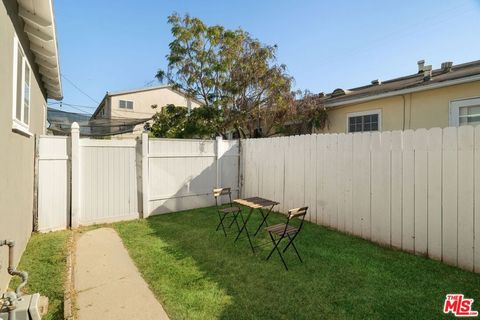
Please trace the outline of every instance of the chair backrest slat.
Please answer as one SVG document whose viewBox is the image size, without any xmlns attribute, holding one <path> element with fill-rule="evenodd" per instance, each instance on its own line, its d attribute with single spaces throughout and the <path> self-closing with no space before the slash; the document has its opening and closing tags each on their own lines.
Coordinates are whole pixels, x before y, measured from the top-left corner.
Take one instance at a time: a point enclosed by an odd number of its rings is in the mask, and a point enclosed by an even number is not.
<svg viewBox="0 0 480 320">
<path fill-rule="evenodd" d="M 302 207 L 298 208 L 291 209 L 288 211 L 288 215 L 289 219 L 292 219 L 298 217 L 305 216 L 307 212 L 308 208 L 309 207 Z"/>
<path fill-rule="evenodd" d="M 218 197 L 224 195 L 230 195 L 231 191 L 231 188 L 215 188 L 217 189 L 213 189 L 213 193 L 214 197 Z"/>
</svg>

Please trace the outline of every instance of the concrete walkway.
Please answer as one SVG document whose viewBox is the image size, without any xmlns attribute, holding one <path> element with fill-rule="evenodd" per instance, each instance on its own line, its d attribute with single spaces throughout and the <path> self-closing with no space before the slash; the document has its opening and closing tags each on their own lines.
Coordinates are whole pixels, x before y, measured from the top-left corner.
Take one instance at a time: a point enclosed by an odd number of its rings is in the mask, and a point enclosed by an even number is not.
<svg viewBox="0 0 480 320">
<path fill-rule="evenodd" d="M 78 310 L 78 318 L 82 320 L 101 319 L 105 320 L 138 319 L 169 319 L 161 305 L 156 299 L 141 276 L 123 245 L 121 239 L 112 228 L 101 228 L 83 233 L 77 240 L 74 273 L 74 280 L 76 292 L 76 306 Z"/>
</svg>

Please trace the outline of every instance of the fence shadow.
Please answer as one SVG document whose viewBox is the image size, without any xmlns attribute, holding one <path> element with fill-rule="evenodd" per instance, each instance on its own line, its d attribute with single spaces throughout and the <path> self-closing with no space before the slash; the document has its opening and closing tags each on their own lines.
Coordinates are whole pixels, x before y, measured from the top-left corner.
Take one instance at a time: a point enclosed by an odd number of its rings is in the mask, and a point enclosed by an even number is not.
<svg viewBox="0 0 480 320">
<path fill-rule="evenodd" d="M 156 169 L 163 173 L 157 176 L 150 174 L 149 179 L 157 179 L 156 183 L 159 184 L 172 182 L 167 178 L 175 176 L 174 182 L 178 187 L 174 193 L 169 193 L 165 195 L 151 194 L 151 190 L 148 198 L 154 198 L 148 202 L 150 206 L 149 210 L 151 215 L 161 214 L 178 211 L 211 206 L 215 204 L 212 194 L 212 189 L 219 187 L 229 187 L 233 189 L 232 196 L 236 198 L 239 196 L 239 163 L 238 156 L 232 155 L 232 152 L 238 155 L 238 150 L 234 147 L 223 154 L 216 160 L 215 156 L 208 157 L 202 156 L 196 158 L 193 156 L 183 158 L 181 157 L 169 163 L 169 159 L 163 159 L 162 165 L 157 164 Z M 204 152 L 203 148 L 210 148 L 203 145 L 211 141 L 195 141 L 199 145 L 200 152 Z M 203 166 L 204 168 L 198 173 L 192 168 L 196 166 Z M 180 182 L 178 182 L 179 177 L 185 176 L 184 172 L 191 172 Z M 157 186 L 157 189 L 163 190 L 163 188 Z M 150 163 L 150 170 L 152 170 L 152 164 Z M 216 166 L 219 165 L 218 172 Z M 179 164 L 180 160 L 184 162 Z M 217 177 L 218 173 L 221 178 Z M 152 186 L 151 180 L 149 185 Z M 205 165 L 206 162 L 210 164 Z"/>
</svg>

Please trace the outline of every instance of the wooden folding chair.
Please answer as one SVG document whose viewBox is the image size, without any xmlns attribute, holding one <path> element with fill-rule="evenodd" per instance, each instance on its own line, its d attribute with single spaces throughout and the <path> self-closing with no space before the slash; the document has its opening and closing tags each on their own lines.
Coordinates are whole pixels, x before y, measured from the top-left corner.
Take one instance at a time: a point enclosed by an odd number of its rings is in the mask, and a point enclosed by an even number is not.
<svg viewBox="0 0 480 320">
<path fill-rule="evenodd" d="M 237 218 L 241 210 L 240 208 L 233 205 L 231 194 L 231 188 L 216 188 L 218 189 L 213 189 L 213 193 L 215 200 L 217 211 L 219 218 L 219 223 L 216 228 L 217 232 L 221 226 L 225 236 L 227 235 L 224 223 L 225 218 L 230 215 L 232 216 L 232 220 L 228 227 L 229 228 L 235 223 L 239 232 L 241 230 L 237 221 Z M 229 206 L 225 208 L 222 208 L 218 200 L 223 196 L 228 196 L 229 202 L 228 204 Z"/>
<path fill-rule="evenodd" d="M 277 251 L 287 271 L 288 271 L 287 265 L 282 255 L 290 246 L 293 248 L 300 261 L 303 262 L 297 249 L 294 243 L 295 238 L 297 237 L 302 228 L 307 211 L 309 207 L 303 207 L 299 208 L 292 209 L 288 211 L 287 222 L 284 224 L 278 224 L 270 226 L 264 229 L 269 233 L 273 246 L 273 248 L 265 260 L 269 260 L 274 251 Z M 283 239 L 288 239 L 289 241 L 283 250 L 281 252 L 278 246 Z M 291 221 L 296 218 L 301 219 L 300 225 L 297 227 L 291 225 Z"/>
</svg>

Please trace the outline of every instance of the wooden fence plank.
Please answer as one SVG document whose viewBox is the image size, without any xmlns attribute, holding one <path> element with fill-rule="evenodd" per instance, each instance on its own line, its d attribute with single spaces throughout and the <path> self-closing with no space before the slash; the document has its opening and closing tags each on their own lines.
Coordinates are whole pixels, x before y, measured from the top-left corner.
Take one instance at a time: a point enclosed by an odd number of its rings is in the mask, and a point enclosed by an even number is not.
<svg viewBox="0 0 480 320">
<path fill-rule="evenodd" d="M 475 236 L 474 251 L 474 271 L 480 274 L 480 126 L 475 126 L 474 149 L 474 176 L 475 182 L 474 186 L 475 194 L 474 214 L 475 226 L 474 232 Z"/>
<path fill-rule="evenodd" d="M 248 196 L 253 196 L 258 195 L 259 191 L 259 179 L 258 172 L 259 168 L 258 167 L 258 163 L 261 158 L 258 155 L 259 151 L 257 150 L 259 149 L 257 144 L 255 140 L 251 139 L 250 141 L 252 149 L 251 159 L 251 162 L 250 162 L 252 166 L 251 171 L 252 182 L 250 195 Z"/>
<path fill-rule="evenodd" d="M 370 223 L 371 219 L 370 200 L 371 185 L 370 162 L 370 133 L 358 133 L 353 136 L 354 141 L 353 154 L 353 164 L 355 167 L 353 179 L 353 199 L 354 207 L 353 211 L 354 215 L 354 225 L 353 230 L 355 234 L 369 240 L 371 237 L 371 227 Z"/>
<path fill-rule="evenodd" d="M 402 248 L 402 174 L 403 169 L 402 154 L 402 143 L 403 133 L 400 131 L 394 131 L 391 135 L 391 201 L 391 245 L 397 248 Z"/>
<path fill-rule="evenodd" d="M 295 166 L 295 194 L 295 200 L 293 204 L 292 208 L 301 207 L 305 204 L 306 192 L 305 166 L 306 158 L 306 135 L 296 136 L 296 145 Z"/>
<path fill-rule="evenodd" d="M 428 175 L 427 156 L 427 129 L 417 129 L 414 134 L 415 162 L 415 178 L 414 176 L 415 190 L 414 200 L 415 206 L 415 252 L 418 254 L 427 254 L 428 239 L 427 202 L 428 183 L 427 180 Z"/>
<path fill-rule="evenodd" d="M 443 187 L 442 201 L 443 207 L 443 226 L 442 224 L 443 246 L 442 256 L 444 262 L 454 265 L 457 265 L 457 239 L 458 235 L 457 216 L 458 218 L 457 209 L 458 204 L 457 199 L 458 184 L 457 171 L 458 166 L 457 159 L 458 154 L 457 145 L 457 128 L 450 127 L 443 129 L 443 164 L 442 173 L 443 179 L 442 183 Z"/>
<path fill-rule="evenodd" d="M 458 266 L 464 269 L 473 271 L 474 231 L 474 174 L 473 176 L 474 168 L 473 164 L 474 156 L 473 152 L 474 138 L 474 129 L 470 126 L 462 126 L 458 128 L 458 220 Z"/>
<path fill-rule="evenodd" d="M 344 168 L 345 172 L 344 189 L 345 195 L 344 199 L 345 203 L 344 206 L 345 214 L 344 212 L 345 220 L 345 231 L 349 233 L 353 233 L 353 213 L 352 192 L 353 172 L 354 168 L 353 164 L 353 134 L 347 134 L 345 137 L 345 144 L 342 153 L 344 160 Z"/>
<path fill-rule="evenodd" d="M 249 191 L 247 195 L 245 196 L 249 197 L 253 196 L 258 193 L 258 186 L 257 165 L 258 157 L 254 156 L 256 155 L 256 144 L 255 144 L 253 139 L 248 139 L 248 144 L 250 151 L 250 153 L 247 161 L 249 168 L 250 185 L 248 189 Z"/>
<path fill-rule="evenodd" d="M 274 195 L 273 200 L 281 203 L 274 209 L 279 211 L 284 212 L 283 208 L 284 204 L 283 194 L 284 190 L 283 191 L 284 185 L 284 158 L 285 148 L 283 145 L 284 138 L 273 138 L 272 142 L 274 150 L 273 149 L 274 160 L 272 164 L 274 167 L 274 176 L 272 177 L 274 180 Z"/>
<path fill-rule="evenodd" d="M 326 135 L 321 134 L 317 136 L 316 144 L 317 146 L 316 150 L 317 156 L 317 171 L 316 175 L 317 181 L 317 210 L 316 223 L 320 224 L 324 224 L 324 215 L 326 202 L 325 191 L 325 173 L 326 151 L 325 153 L 326 145 Z"/>
<path fill-rule="evenodd" d="M 306 150 L 305 163 L 305 181 L 306 179 L 305 190 L 306 194 L 305 199 L 305 205 L 309 207 L 306 218 L 309 221 L 315 221 L 314 216 L 315 218 L 316 206 L 316 196 L 317 192 L 316 179 L 316 135 L 309 135 L 305 136 L 306 140 L 305 145 Z"/>
<path fill-rule="evenodd" d="M 274 199 L 274 179 L 275 167 L 273 166 L 274 160 L 275 155 L 273 145 L 270 139 L 264 139 L 259 139 L 261 149 L 263 155 L 262 160 L 260 164 L 261 168 L 262 182 L 262 196 L 267 199 Z"/>
<path fill-rule="evenodd" d="M 285 200 L 286 210 L 293 208 L 295 201 L 296 197 L 296 193 L 295 184 L 296 183 L 295 174 L 297 173 L 296 166 L 296 162 L 295 153 L 297 152 L 298 146 L 296 145 L 297 139 L 296 135 L 289 137 L 289 146 L 287 150 L 287 159 L 288 161 L 286 167 L 286 175 L 287 183 L 286 181 Z"/>
<path fill-rule="evenodd" d="M 372 133 L 371 164 L 371 228 L 372 232 L 371 237 L 373 241 L 387 245 L 390 245 L 390 180 L 391 176 L 390 159 L 391 133 L 387 132 L 379 133 L 380 132 Z"/>
<path fill-rule="evenodd" d="M 371 239 L 371 133 L 362 133 L 361 151 L 362 157 L 361 161 L 362 167 L 362 171 L 361 175 L 363 182 L 363 188 L 361 200 L 359 204 L 359 208 L 362 216 L 362 237 L 366 239 Z"/>
<path fill-rule="evenodd" d="M 428 164 L 427 168 L 428 172 L 428 195 L 427 199 L 428 203 L 428 256 L 437 260 L 442 260 L 442 130 L 439 128 L 433 128 L 428 131 L 427 142 L 428 140 Z"/>
<path fill-rule="evenodd" d="M 295 137 L 291 135 L 288 139 L 288 147 L 285 156 L 285 193 L 284 195 L 285 211 L 288 211 L 293 206 L 294 200 L 295 194 L 294 196 L 295 189 L 294 185 L 295 181 L 295 177 L 294 176 L 296 172 L 295 167 L 294 158 L 296 150 L 295 145 Z"/>
<path fill-rule="evenodd" d="M 337 179 L 336 177 L 337 185 L 337 226 L 336 226 L 338 230 L 345 231 L 345 195 L 346 181 L 347 177 L 346 170 L 347 165 L 345 162 L 346 158 L 344 153 L 346 142 L 345 141 L 346 136 L 343 132 L 338 135 L 338 145 L 337 149 L 338 155 L 336 163 L 337 163 Z"/>
<path fill-rule="evenodd" d="M 337 158 L 338 136 L 337 134 L 330 134 L 327 138 L 327 157 L 326 162 L 327 166 L 326 173 L 326 188 L 327 204 L 325 212 L 326 216 L 326 224 L 331 227 L 337 228 L 337 175 Z"/>
<path fill-rule="evenodd" d="M 370 185 L 364 180 L 369 178 L 365 174 L 366 171 L 365 166 L 366 163 L 365 158 L 365 152 L 362 148 L 362 133 L 355 133 L 353 136 L 353 161 L 352 166 L 355 166 L 355 170 L 353 170 L 353 178 L 352 183 L 353 187 L 352 194 L 352 202 L 354 205 L 352 213 L 353 228 L 352 229 L 353 234 L 358 236 L 362 236 L 362 213 L 363 215 L 361 204 L 366 196 L 368 191 L 368 197 L 370 190 L 364 186 Z"/>
<path fill-rule="evenodd" d="M 405 130 L 403 138 L 404 145 L 403 156 L 403 170 L 402 174 L 403 178 L 403 187 L 402 185 L 403 193 L 402 206 L 403 210 L 402 219 L 402 249 L 409 251 L 413 251 L 415 247 L 414 230 L 414 212 L 415 208 L 414 203 L 414 192 L 415 188 L 414 181 L 414 172 L 415 174 L 414 165 L 415 165 L 414 158 L 414 142 L 413 144 L 414 131 L 410 130 Z"/>
</svg>

